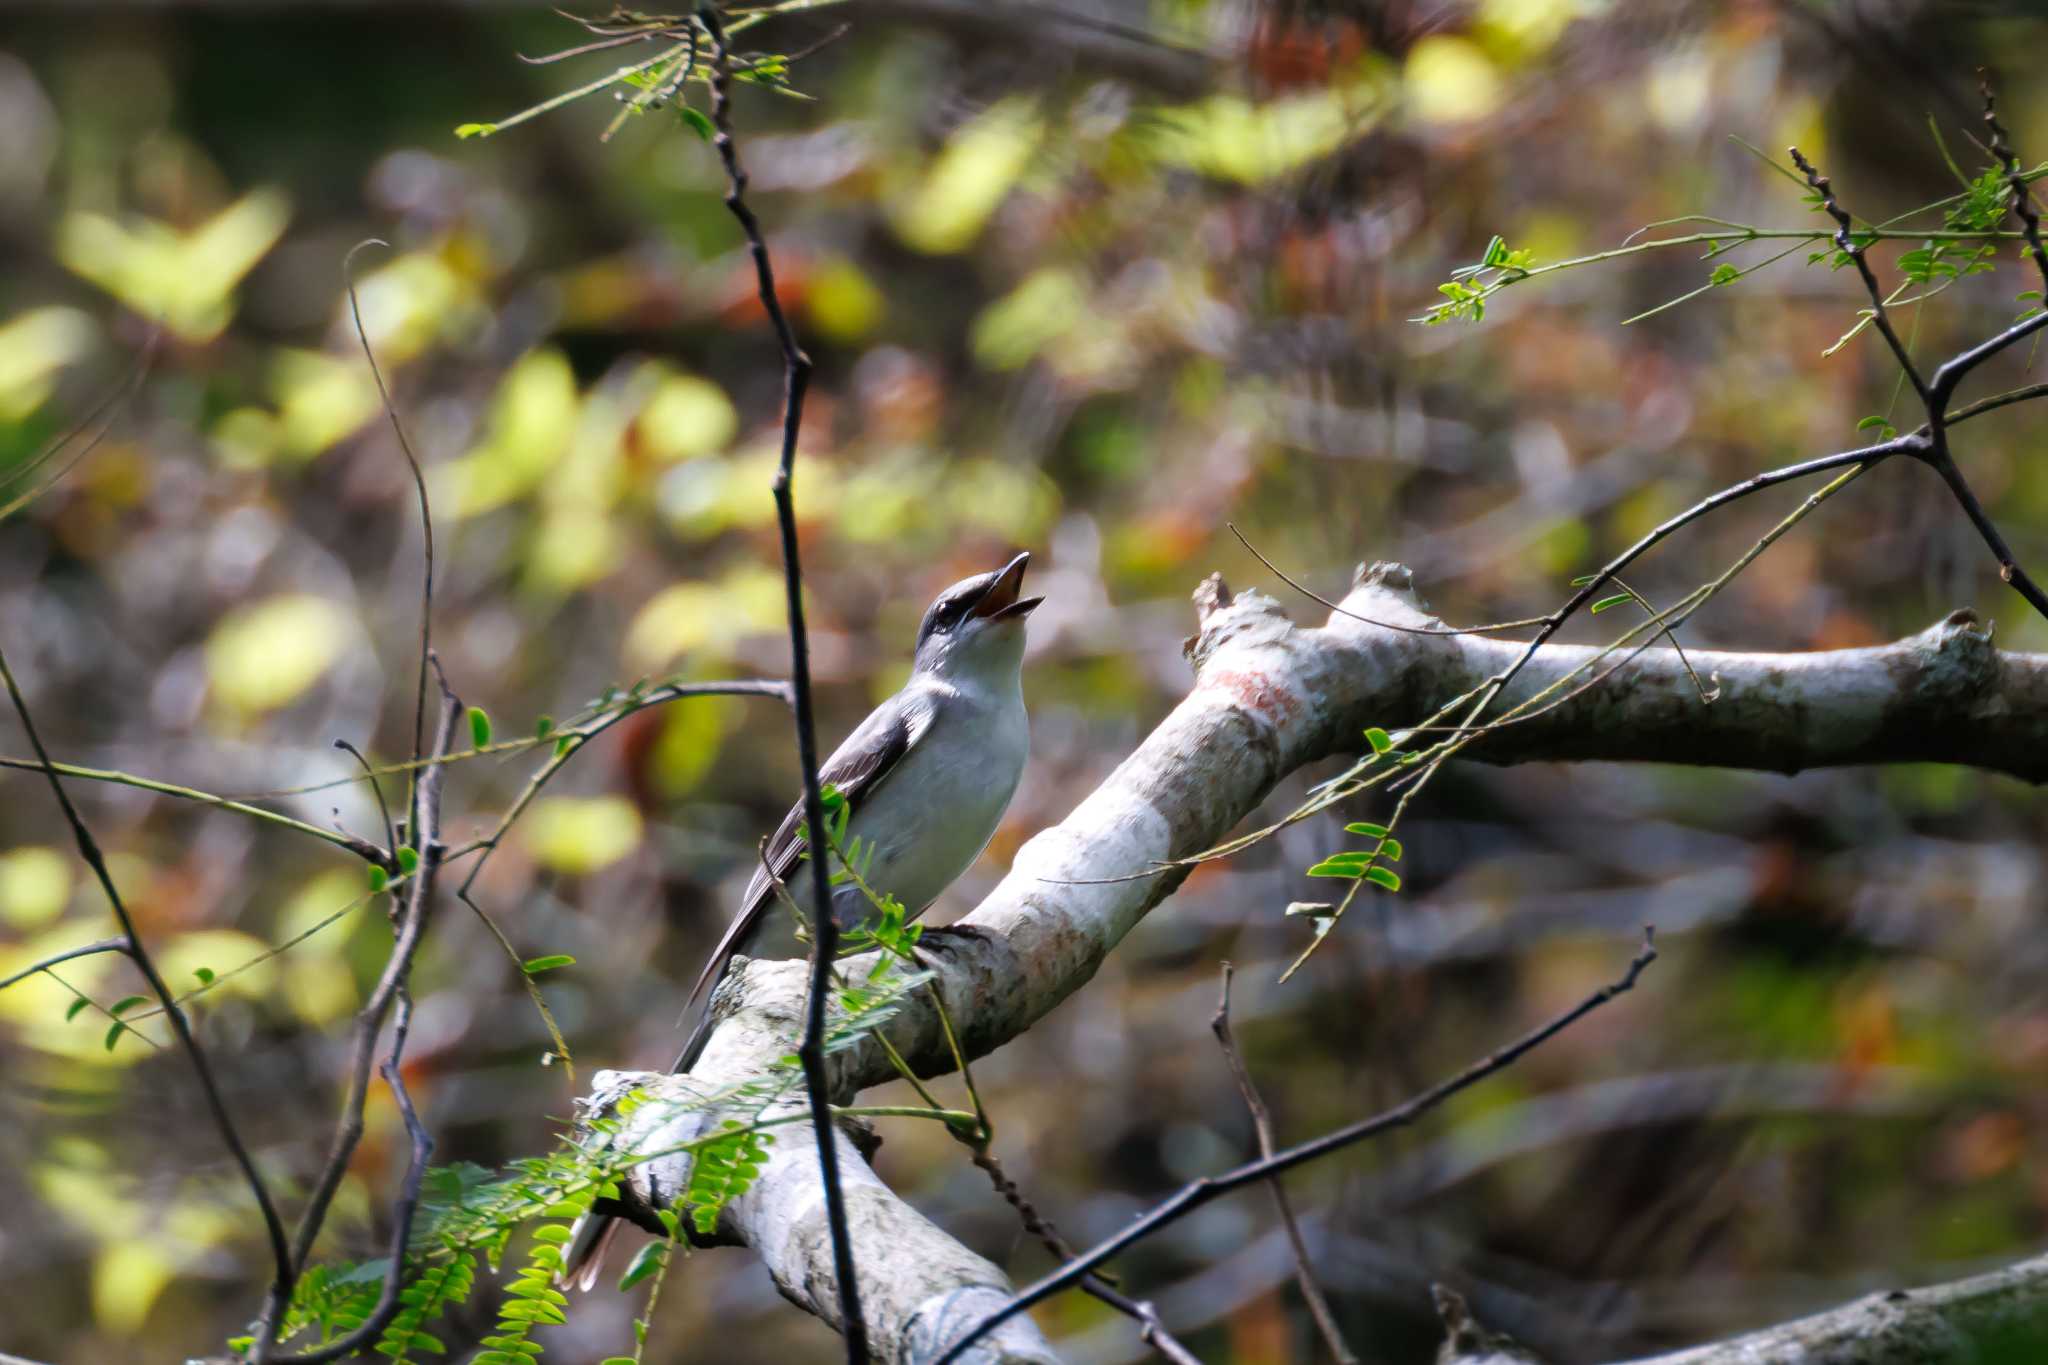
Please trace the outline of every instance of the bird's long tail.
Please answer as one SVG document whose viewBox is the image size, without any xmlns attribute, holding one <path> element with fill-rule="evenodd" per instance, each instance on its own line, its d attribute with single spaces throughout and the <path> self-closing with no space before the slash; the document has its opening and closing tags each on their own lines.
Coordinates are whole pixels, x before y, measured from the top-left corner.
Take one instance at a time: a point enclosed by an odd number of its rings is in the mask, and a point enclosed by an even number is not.
<svg viewBox="0 0 2048 1365">
<path fill-rule="evenodd" d="M 595 1286 L 601 1274 L 603 1262 L 618 1231 L 619 1220 L 615 1216 L 585 1212 L 572 1227 L 570 1240 L 566 1245 L 556 1283 L 587 1291 Z M 708 1001 L 701 1009 L 672 1071 L 686 1073 L 696 1064 L 710 1036 L 712 1021 Z M 715 975 L 720 975 L 739 935 L 730 929 L 691 993 L 693 1005 Z"/>
<path fill-rule="evenodd" d="M 557 1276 L 557 1283 L 588 1291 L 595 1286 L 602 1272 L 603 1263 L 619 1228 L 620 1220 L 613 1216 L 585 1212 L 572 1227 L 570 1240 L 566 1245 L 561 1268 Z"/>
</svg>

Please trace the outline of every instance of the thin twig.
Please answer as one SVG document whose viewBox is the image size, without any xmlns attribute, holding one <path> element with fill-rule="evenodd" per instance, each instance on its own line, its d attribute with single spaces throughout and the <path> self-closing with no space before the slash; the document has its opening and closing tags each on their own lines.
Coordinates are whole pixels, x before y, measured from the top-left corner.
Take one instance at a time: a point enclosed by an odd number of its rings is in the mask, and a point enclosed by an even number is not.
<svg viewBox="0 0 2048 1365">
<path fill-rule="evenodd" d="M 935 1365 L 958 1361 L 968 1347 L 1008 1319 L 1070 1285 L 1108 1259 L 1226 1193 L 1269 1178 L 1389 1130 L 1406 1126 L 1459 1092 L 1500 1071 L 1617 996 L 1632 989 L 1639 975 L 1656 957 L 1653 932 L 1646 927 L 1644 944 L 1620 979 L 1599 989 L 1580 1003 L 1454 1077 L 1388 1111 L 1218 1175 L 1194 1181 L 1126 1228 L 1025 1290 L 975 1324 L 936 1359 Z"/>
<path fill-rule="evenodd" d="M 106 952 L 128 953 L 127 938 L 117 936 L 104 939 L 65 950 L 44 958 L 0 980 L 1 991 L 28 977 L 73 959 Z"/>
<path fill-rule="evenodd" d="M 1281 569 L 1252 543 L 1233 522 L 1226 522 L 1226 526 L 1245 549 L 1292 589 L 1325 607 L 1333 613 L 1377 627 L 1402 633 L 1422 635 L 1451 635 L 1483 634 L 1531 627 L 1543 624 L 1550 618 L 1541 616 L 1470 627 L 1456 628 L 1445 626 L 1418 627 L 1383 621 L 1362 616 L 1315 592 Z"/>
<path fill-rule="evenodd" d="M 61 776 L 118 785 L 228 810 L 289 829 L 346 849 L 369 862 L 384 865 L 388 860 L 386 852 L 373 843 L 345 831 L 330 830 L 240 801 L 201 790 L 146 778 L 120 771 L 55 761 L 50 766 Z M 42 772 L 44 765 L 35 760 L 0 755 L 0 768 Z"/>
<path fill-rule="evenodd" d="M 561 1058 L 568 1082 L 574 1085 L 574 1057 L 536 979 L 525 971 L 518 950 L 470 891 L 509 831 L 545 786 L 585 744 L 631 714 L 654 705 L 686 697 L 716 695 L 768 695 L 790 700 L 789 687 L 779 682 L 751 680 L 740 681 L 666 685 L 592 719 L 551 733 L 548 740 L 557 746 L 547 761 L 536 771 L 490 833 L 455 848 L 444 857 L 444 863 L 481 852 L 455 893 L 459 901 L 472 911 L 502 949 L 549 1034 L 554 1054 Z"/>
<path fill-rule="evenodd" d="M 334 747 L 348 753 L 356 759 L 371 787 L 386 834 L 387 870 L 396 870 L 389 865 L 395 863 L 397 850 L 400 846 L 395 824 L 393 820 L 379 780 L 371 764 L 359 748 L 345 738 L 339 738 L 334 741 Z"/>
<path fill-rule="evenodd" d="M 411 1143 L 410 1163 L 394 1206 L 387 1267 L 376 1305 L 365 1319 L 345 1336 L 314 1350 L 280 1358 L 274 1365 L 320 1365 L 345 1358 L 377 1340 L 403 1307 L 402 1299 L 412 1226 L 419 1205 L 423 1180 L 434 1143 L 417 1115 L 402 1078 L 402 1059 L 411 1021 L 413 1004 L 409 988 L 401 985 L 394 1021 L 391 1053 L 378 1069 L 393 1093 Z"/>
<path fill-rule="evenodd" d="M 284 1226 L 264 1179 L 256 1167 L 224 1102 L 206 1055 L 139 936 L 133 918 L 115 886 L 101 850 L 71 800 L 35 726 L 25 700 L 4 655 L 0 651 L 0 676 L 83 860 L 89 865 L 121 928 L 127 952 L 165 1011 L 180 1045 L 187 1054 L 215 1124 L 257 1202 L 268 1235 L 274 1266 L 272 1294 L 289 1295 L 294 1263 L 287 1244 Z"/>
<path fill-rule="evenodd" d="M 424 559 L 419 626 L 415 716 L 411 751 L 417 758 L 423 751 L 434 583 L 435 549 L 430 504 L 422 467 L 410 443 L 371 346 L 362 319 L 352 265 L 357 254 L 370 245 L 390 247 L 383 239 L 371 238 L 357 243 L 344 258 L 343 273 L 353 324 L 388 420 L 414 479 L 423 533 Z M 407 809 L 407 839 L 417 845 L 421 813 L 419 806 L 419 778 L 409 781 Z"/>
<path fill-rule="evenodd" d="M 413 959 L 423 939 L 439 870 L 447 852 L 439 837 L 443 768 L 437 764 L 423 768 L 417 789 L 418 828 L 408 831 L 421 857 L 397 920 L 394 944 L 378 982 L 356 1017 L 351 1062 L 342 1108 L 330 1150 L 295 1232 L 292 1265 L 306 1266 L 331 1204 L 364 1130 L 364 1110 L 377 1040 L 393 1001 L 407 985 Z M 267 1304 L 257 1329 L 253 1360 L 258 1365 L 267 1360 L 289 1296 L 289 1284 L 284 1295 Z M 444 701 L 431 752 L 445 754 L 453 739 L 463 707 L 443 681 Z"/>
<path fill-rule="evenodd" d="M 2013 198 L 2012 208 L 2021 220 L 2027 250 L 2036 263 L 2043 279 L 2044 295 L 2039 303 L 2048 309 L 2048 251 L 2044 251 L 2040 233 L 2040 216 L 2034 205 L 2026 177 L 2009 142 L 2007 132 L 1996 116 L 1994 94 L 1987 73 L 1980 72 L 1980 87 L 1983 103 L 1983 118 L 1988 130 L 1990 150 L 2000 163 Z"/>
<path fill-rule="evenodd" d="M 1099 1274 L 1091 1272 L 1082 1277 L 1080 1284 L 1083 1291 L 1140 1324 L 1142 1339 L 1175 1365 L 1200 1365 L 1199 1360 L 1165 1328 L 1153 1304 L 1129 1298 Z M 1007 1174 L 998 1159 L 983 1145 L 976 1146 L 972 1163 L 989 1176 L 993 1188 L 1016 1212 L 1023 1227 L 1061 1263 L 1071 1262 L 1076 1254 L 1072 1247 Z"/>
<path fill-rule="evenodd" d="M 773 326 L 784 362 L 784 406 L 780 458 L 773 490 L 781 536 L 791 647 L 795 718 L 807 824 L 813 831 L 826 829 L 820 785 L 794 504 L 793 467 L 811 363 L 798 344 L 779 302 L 769 252 L 759 224 L 744 198 L 747 181 L 732 133 L 729 93 L 731 62 L 726 36 L 715 6 L 704 3 L 696 11 L 713 48 L 712 111 L 716 147 L 728 180 L 724 202 L 741 226 L 755 264 L 759 299 Z M 841 1183 L 825 1065 L 826 1007 L 839 934 L 832 912 L 824 857 L 811 859 L 814 915 L 804 1036 L 799 1051 L 817 1144 L 842 1328 L 849 1362 L 864 1365 L 869 1355 Z"/>
<path fill-rule="evenodd" d="M 1885 293 L 1865 258 L 1867 243 L 1854 233 L 1852 219 L 1836 198 L 1830 182 L 1795 146 L 1788 149 L 1788 153 L 1810 187 L 1821 198 L 1821 206 L 1837 225 L 1834 240 L 1837 247 L 1854 265 L 1870 298 L 1872 321 L 1889 346 L 1902 371 L 1924 404 L 1931 400 L 1930 387 L 1919 373 L 1906 347 L 1891 324 L 1886 305 Z"/>
<path fill-rule="evenodd" d="M 1356 1365 L 1357 1359 L 1345 1341 L 1328 1302 L 1313 1274 L 1310 1254 L 1282 1181 L 1276 1174 L 1268 1183 L 1295 1261 L 1296 1280 L 1318 1330 L 1334 1358 L 1342 1365 Z M 1275 1150 L 1270 1113 L 1236 1045 L 1229 1018 L 1233 965 L 1226 960 L 1222 965 L 1219 1001 L 1210 1024 L 1251 1118 L 1261 1159 L 1271 1159 Z"/>
</svg>

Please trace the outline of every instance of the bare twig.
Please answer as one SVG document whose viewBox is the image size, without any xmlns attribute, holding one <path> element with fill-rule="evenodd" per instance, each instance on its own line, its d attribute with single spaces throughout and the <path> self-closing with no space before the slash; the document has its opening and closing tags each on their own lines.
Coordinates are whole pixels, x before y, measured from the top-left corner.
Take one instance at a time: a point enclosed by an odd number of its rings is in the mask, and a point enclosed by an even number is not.
<svg viewBox="0 0 2048 1365">
<path fill-rule="evenodd" d="M 2022 222 L 2026 250 L 2033 258 L 2042 276 L 2044 287 L 2043 307 L 2048 309 L 2048 251 L 2044 251 L 2040 233 L 2040 216 L 2033 202 L 2027 179 L 2009 142 L 2007 132 L 1996 116 L 1994 95 L 1988 74 L 1980 72 L 1980 88 L 1983 104 L 1983 118 L 1988 130 L 1990 150 L 2000 163 L 2013 199 L 2012 208 Z"/>
<path fill-rule="evenodd" d="M 0 980 L 0 991 L 28 977 L 73 959 L 106 952 L 128 953 L 128 940 L 117 936 L 96 941 L 59 952 L 44 958 Z"/>
<path fill-rule="evenodd" d="M 1166 1330 L 1153 1304 L 1130 1298 L 1093 1271 L 1082 1278 L 1079 1285 L 1086 1293 L 1140 1323 L 1140 1338 L 1175 1365 L 1201 1365 L 1198 1358 Z M 1073 1248 L 1012 1180 L 984 1142 L 974 1146 L 973 1164 L 989 1176 L 993 1188 L 1014 1209 L 1025 1229 L 1060 1262 L 1071 1262 L 1076 1255 Z"/>
<path fill-rule="evenodd" d="M 348 753 L 355 758 L 371 788 L 387 838 L 386 850 L 387 870 L 393 870 L 399 843 L 398 835 L 381 784 L 371 764 L 359 748 L 345 738 L 339 738 L 334 741 L 334 747 Z"/>
<path fill-rule="evenodd" d="M 1386 1131 L 1408 1125 L 1455 1094 L 1500 1071 L 1602 1005 L 1632 988 L 1640 974 L 1656 957 L 1653 933 L 1646 927 L 1644 944 L 1620 979 L 1599 989 L 1574 1007 L 1446 1081 L 1395 1108 L 1224 1173 L 1194 1181 L 1122 1231 L 1016 1295 L 1001 1308 L 981 1319 L 937 1358 L 935 1365 L 958 1361 L 967 1347 L 1008 1319 L 1070 1285 L 1113 1256 L 1226 1193 L 1259 1182 Z"/>
<path fill-rule="evenodd" d="M 402 1080 L 402 1059 L 411 1021 L 412 1001 L 409 987 L 400 986 L 390 1054 L 379 1069 L 393 1093 L 411 1143 L 411 1157 L 401 1191 L 396 1198 L 387 1267 L 377 1303 L 367 1317 L 347 1335 L 317 1349 L 281 1358 L 275 1365 L 318 1365 L 345 1358 L 378 1339 L 400 1310 L 412 1226 L 419 1205 L 423 1180 L 434 1144 L 419 1118 Z"/>
<path fill-rule="evenodd" d="M 1930 389 L 1911 359 L 1910 353 L 1893 328 L 1886 305 L 1885 293 L 1865 258 L 1867 242 L 1854 232 L 1852 218 L 1837 200 L 1829 180 L 1795 147 L 1788 148 L 1788 154 L 1805 178 L 1808 185 L 1821 199 L 1821 206 L 1837 225 L 1834 241 L 1839 251 L 1853 263 L 1870 298 L 1873 323 L 1887 343 L 1906 378 L 1924 404 L 1931 401 Z"/>
<path fill-rule="evenodd" d="M 514 945 L 470 891 L 510 830 L 549 781 L 590 741 L 628 716 L 651 706 L 686 697 L 717 695 L 765 695 L 790 701 L 790 687 L 777 681 L 739 680 L 727 682 L 667 684 L 591 719 L 552 733 L 549 738 L 557 748 L 532 776 L 490 833 L 472 840 L 448 852 L 444 863 L 480 852 L 456 891 L 457 900 L 470 909 L 500 946 L 550 1036 L 551 1044 L 572 1085 L 575 1073 L 573 1056 L 536 979 L 522 970 L 522 959 Z"/>
<path fill-rule="evenodd" d="M 696 11 L 713 48 L 712 111 L 716 146 L 728 180 L 725 202 L 746 236 L 755 267 L 760 301 L 773 326 L 784 362 L 784 407 L 780 458 L 773 490 L 781 536 L 792 658 L 795 719 L 808 827 L 815 831 L 826 829 L 820 786 L 794 505 L 793 466 L 811 364 L 797 342 L 777 295 L 771 259 L 758 221 L 744 200 L 747 179 L 734 142 L 730 113 L 731 57 L 717 7 L 704 3 Z M 862 1365 L 869 1356 L 839 1173 L 825 1065 L 826 1006 L 840 930 L 832 914 L 824 857 L 810 859 L 813 900 L 811 962 L 803 1039 L 799 1051 L 812 1116 L 831 1241 L 839 1311 L 849 1361 Z"/>
<path fill-rule="evenodd" d="M 1546 615 L 1471 627 L 1451 627 L 1445 626 L 1419 627 L 1368 619 L 1315 592 L 1284 571 L 1254 545 L 1233 522 L 1226 522 L 1226 526 L 1245 549 L 1289 587 L 1335 613 L 1378 627 L 1402 633 L 1425 635 L 1451 635 L 1486 634 L 1541 625 L 1550 620 Z"/>
<path fill-rule="evenodd" d="M 443 766 L 424 767 L 417 788 L 418 825 L 408 835 L 416 840 L 421 862 L 405 889 L 407 895 L 396 920 L 396 939 L 378 982 L 355 1019 L 351 1069 L 345 1086 L 342 1110 L 330 1150 L 296 1229 L 291 1264 L 297 1268 L 306 1265 L 331 1203 L 364 1130 L 364 1110 L 377 1040 L 394 999 L 404 990 L 431 911 L 438 872 L 447 852 L 439 837 Z M 258 1327 L 252 1360 L 260 1365 L 267 1360 L 291 1290 L 288 1282 L 283 1293 L 267 1303 Z M 444 684 L 443 706 L 431 752 L 444 755 L 452 742 L 462 710 L 460 700 Z"/>
<path fill-rule="evenodd" d="M 387 853 L 375 844 L 344 831 L 331 830 L 276 812 L 202 790 L 149 779 L 125 772 L 56 761 L 50 765 L 60 776 L 118 785 L 227 810 L 296 831 L 346 849 L 367 861 L 381 865 L 388 863 Z M 42 772 L 44 765 L 35 760 L 0 755 L 0 768 Z"/>
<path fill-rule="evenodd" d="M 352 265 L 356 255 L 368 246 L 390 246 L 382 239 L 370 238 L 356 244 L 343 260 L 343 275 L 356 334 L 396 439 L 414 479 L 423 533 L 424 559 L 419 626 L 415 716 L 411 751 L 416 758 L 423 752 L 434 582 L 435 550 L 430 504 L 422 468 L 405 432 L 363 325 Z M 407 840 L 418 847 L 421 818 L 418 777 L 409 782 L 407 809 Z"/>
<path fill-rule="evenodd" d="M 1295 1260 L 1296 1280 L 1318 1330 L 1334 1358 L 1343 1365 L 1356 1365 L 1357 1359 L 1345 1341 L 1328 1302 L 1314 1276 L 1311 1259 L 1297 1219 L 1281 1179 L 1276 1174 L 1268 1184 Z M 1275 1150 L 1270 1113 L 1235 1043 L 1229 1016 L 1233 964 L 1227 961 L 1222 964 L 1220 996 L 1210 1024 L 1252 1120 L 1261 1159 L 1271 1159 Z"/>
<path fill-rule="evenodd" d="M 281 1217 L 264 1180 L 253 1161 L 224 1102 L 206 1055 L 138 934 L 132 916 L 116 888 L 100 848 L 72 802 L 34 724 L 29 709 L 4 654 L 0 652 L 0 677 L 82 857 L 91 869 L 121 927 L 126 954 L 134 962 L 167 1015 L 179 1043 L 188 1056 L 214 1122 L 258 1204 L 269 1240 L 274 1266 L 272 1296 L 289 1295 L 294 1266 Z"/>
</svg>

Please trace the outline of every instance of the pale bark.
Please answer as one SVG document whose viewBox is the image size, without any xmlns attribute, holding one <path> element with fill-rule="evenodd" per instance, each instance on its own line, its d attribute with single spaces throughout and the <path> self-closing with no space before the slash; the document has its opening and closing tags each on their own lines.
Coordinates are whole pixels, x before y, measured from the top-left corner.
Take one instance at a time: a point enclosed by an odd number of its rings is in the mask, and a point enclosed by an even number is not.
<svg viewBox="0 0 2048 1365">
<path fill-rule="evenodd" d="M 1828 1311 L 1747 1334 L 1667 1354 L 1633 1360 L 1623 1365 L 2018 1365 L 2048 1358 L 2048 1256 L 2041 1256 L 1977 1276 L 1912 1290 L 1898 1289 L 1876 1293 Z M 1474 1323 L 1454 1294 L 1449 1308 L 1438 1293 L 1447 1332 L 1438 1365 L 1540 1365 L 1539 1358 Z"/>
<path fill-rule="evenodd" d="M 1870 1295 L 1824 1313 L 1727 1340 L 1637 1361 L 1632 1365 L 2007 1365 L 2048 1359 L 2048 1256 L 2041 1256 L 1975 1277 L 1913 1290 L 1898 1289 Z"/>
<path fill-rule="evenodd" d="M 1520 646 L 1473 636 L 1413 633 L 1440 625 L 1417 606 L 1400 566 L 1373 566 L 1325 627 L 1299 628 L 1263 593 L 1231 594 L 1214 578 L 1196 594 L 1202 629 L 1187 648 L 1197 674 L 1190 694 L 1069 818 L 1026 843 L 1003 882 L 953 931 L 927 934 L 923 950 L 969 1055 L 984 1055 L 1015 1037 L 1087 982 L 1129 930 L 1180 883 L 1184 869 L 1125 879 L 1214 846 L 1287 775 L 1307 762 L 1358 748 L 1366 725 L 1398 730 L 1505 667 Z M 1469 755 L 1498 761 L 1641 759 L 1777 769 L 1922 758 L 1967 763 L 2038 780 L 2048 773 L 2048 658 L 1999 652 L 1965 612 L 1883 648 L 1804 654 L 1691 653 L 1692 666 L 1721 690 L 1707 705 L 1671 649 L 1648 650 L 1589 694 L 1473 745 Z M 879 1358 L 920 1361 L 1010 1292 L 1004 1276 L 888 1192 L 848 1144 L 842 1154 L 864 1313 Z M 776 1130 L 768 1163 L 749 1192 L 725 1210 L 720 1238 L 753 1247 L 792 1302 L 832 1322 L 837 1296 L 810 1133 L 794 1124 Z M 691 1077 L 605 1073 L 601 1091 L 645 1083 L 654 1095 L 679 1098 L 755 1078 L 795 1046 L 805 991 L 804 963 L 738 960 L 715 999 L 721 1020 Z M 936 1011 L 920 991 L 882 1029 L 920 1074 L 941 1074 L 953 1066 Z M 882 1048 L 865 1039 L 827 1058 L 836 1103 L 894 1075 Z M 687 1181 L 687 1158 L 667 1156 L 636 1166 L 623 1201 L 640 1212 L 667 1204 Z M 700 1132 L 701 1115 L 664 1119 L 658 1102 L 631 1116 L 619 1140 L 639 1152 L 661 1151 Z M 983 1341 L 982 1361 L 1044 1361 L 1055 1356 L 1026 1318 Z M 1539 653 L 1507 700 L 1529 695 L 1588 657 L 1586 648 L 1553 644 Z"/>
</svg>

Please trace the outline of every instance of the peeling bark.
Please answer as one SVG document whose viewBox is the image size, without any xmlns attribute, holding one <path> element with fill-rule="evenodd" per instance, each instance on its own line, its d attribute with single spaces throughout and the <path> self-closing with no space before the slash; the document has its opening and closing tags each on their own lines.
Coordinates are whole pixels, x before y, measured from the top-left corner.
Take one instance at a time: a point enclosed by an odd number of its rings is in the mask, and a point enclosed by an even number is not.
<svg viewBox="0 0 2048 1365">
<path fill-rule="evenodd" d="M 1210 580 L 1195 593 L 1201 630 L 1186 646 L 1197 676 L 1188 697 L 1068 818 L 1026 843 L 1003 882 L 957 927 L 926 934 L 922 948 L 968 1053 L 982 1056 L 1017 1036 L 1081 987 L 1142 916 L 1172 893 L 1185 871 L 1114 881 L 1214 846 L 1296 767 L 1359 746 L 1366 725 L 1397 729 L 1503 669 L 1520 646 L 1471 636 L 1418 633 L 1440 625 L 1420 608 L 1400 565 L 1373 565 L 1325 627 L 1295 627 L 1270 597 Z M 1688 653 L 1694 668 L 1721 692 L 1705 705 L 1673 650 L 1649 649 L 1588 694 L 1473 745 L 1467 755 L 1493 761 L 1637 759 L 1773 769 L 1923 759 L 1965 763 L 2040 781 L 2048 772 L 2048 657 L 1999 653 L 1972 617 L 1960 612 L 1925 632 L 1881 648 L 1802 654 Z M 863 1311 L 879 1359 L 920 1361 L 1011 1292 L 1004 1275 L 896 1198 L 840 1136 Z M 777 1130 L 759 1180 L 724 1212 L 718 1239 L 753 1247 L 791 1302 L 833 1323 L 838 1303 L 812 1134 L 794 1124 Z M 720 1021 L 691 1076 L 603 1072 L 593 1101 L 642 1083 L 656 1099 L 706 1093 L 757 1076 L 795 1046 L 805 994 L 805 963 L 737 960 L 713 1002 Z M 883 1027 L 889 1040 L 921 1075 L 950 1071 L 952 1059 L 930 999 L 920 991 Z M 651 1103 L 628 1118 L 619 1140 L 637 1152 L 661 1151 L 702 1132 L 707 1118 Z M 843 1104 L 894 1074 L 880 1046 L 866 1039 L 827 1057 L 833 1101 Z M 634 1168 L 621 1204 L 642 1222 L 687 1182 L 687 1157 L 662 1156 Z M 980 1345 L 975 1361 L 1038 1362 L 1057 1358 L 1023 1316 Z M 1527 697 L 1589 657 L 1588 648 L 1550 645 L 1523 671 L 1507 701 Z"/>
</svg>

